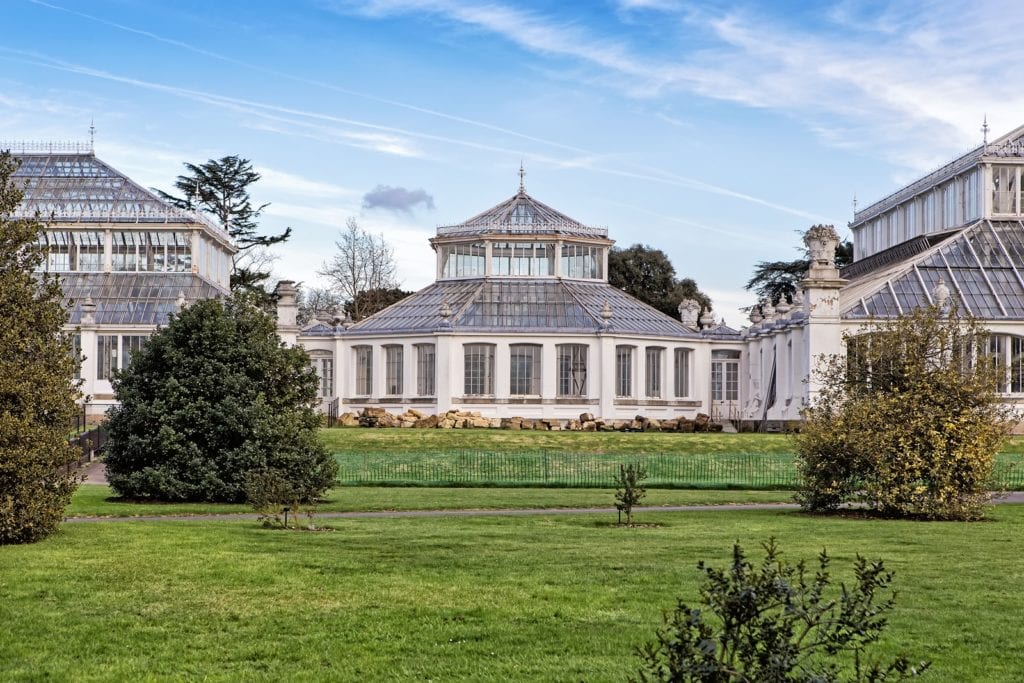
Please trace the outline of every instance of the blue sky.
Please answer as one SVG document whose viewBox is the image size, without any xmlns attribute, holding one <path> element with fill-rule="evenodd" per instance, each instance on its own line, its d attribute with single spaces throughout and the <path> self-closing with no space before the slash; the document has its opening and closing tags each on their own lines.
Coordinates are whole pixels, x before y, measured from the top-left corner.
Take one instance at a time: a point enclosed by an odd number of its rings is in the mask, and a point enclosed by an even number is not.
<svg viewBox="0 0 1024 683">
<path fill-rule="evenodd" d="M 1023 12 L 1010 2 L 685 2 L 645 0 L 540 3 L 494 1 L 394 0 L 362 3 L 340 0 L 143 2 L 139 0 L 2 0 L 0 14 L 7 29 L 0 36 L 0 140 L 87 139 L 90 121 L 95 121 L 97 155 L 146 186 L 169 189 L 184 163 L 232 154 L 249 157 L 264 175 L 253 195 L 271 204 L 262 222 L 268 231 L 292 225 L 294 238 L 278 250 L 275 275 L 312 284 L 348 216 L 394 244 L 404 288 L 418 289 L 433 279 L 434 258 L 427 241 L 438 225 L 456 223 L 513 195 L 520 161 L 526 165 L 526 188 L 534 197 L 588 224 L 605 226 L 622 247 L 639 241 L 667 251 L 680 274 L 691 277 L 715 300 L 716 313 L 735 326 L 745 322 L 736 308 L 754 301 L 742 288 L 757 260 L 796 258 L 800 230 L 825 221 L 846 234 L 854 195 L 863 206 L 980 142 L 982 117 L 987 114 L 994 137 L 1024 123 Z"/>
</svg>

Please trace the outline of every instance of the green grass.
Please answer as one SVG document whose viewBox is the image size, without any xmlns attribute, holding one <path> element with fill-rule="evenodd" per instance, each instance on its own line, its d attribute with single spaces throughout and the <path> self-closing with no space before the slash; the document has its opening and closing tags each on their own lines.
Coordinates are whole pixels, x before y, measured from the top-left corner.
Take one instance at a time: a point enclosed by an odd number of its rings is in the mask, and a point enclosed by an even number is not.
<svg viewBox="0 0 1024 683">
<path fill-rule="evenodd" d="M 751 548 L 774 534 L 787 557 L 811 559 L 825 545 L 834 559 L 833 574 L 848 581 L 854 554 L 884 558 L 895 573 L 899 597 L 881 648 L 934 659 L 933 681 L 1020 681 L 1024 665 L 1019 643 L 1024 642 L 1024 506 L 1001 506 L 987 523 L 929 523 L 816 518 L 781 511 L 642 514 L 639 521 L 662 524 L 659 528 L 620 529 L 595 516 L 333 520 L 333 533 L 268 532 L 246 522 L 190 523 L 68 524 L 54 537 L 37 545 L 0 548 L 0 680 L 304 680 L 622 681 L 635 665 L 632 648 L 651 638 L 663 612 L 679 596 L 692 601 L 698 593 L 698 559 L 724 566 L 734 539 Z"/>
<path fill-rule="evenodd" d="M 343 487 L 331 490 L 316 510 L 322 512 L 409 510 L 556 508 L 609 507 L 613 505 L 613 489 L 490 488 L 441 488 Z M 127 517 L 133 516 L 249 513 L 253 510 L 247 505 L 196 503 L 147 503 L 127 502 L 115 497 L 107 485 L 83 484 L 76 492 L 66 514 L 71 517 L 94 516 Z M 793 494 L 782 491 L 665 490 L 650 490 L 641 505 L 663 506 L 766 502 L 790 502 Z"/>
</svg>

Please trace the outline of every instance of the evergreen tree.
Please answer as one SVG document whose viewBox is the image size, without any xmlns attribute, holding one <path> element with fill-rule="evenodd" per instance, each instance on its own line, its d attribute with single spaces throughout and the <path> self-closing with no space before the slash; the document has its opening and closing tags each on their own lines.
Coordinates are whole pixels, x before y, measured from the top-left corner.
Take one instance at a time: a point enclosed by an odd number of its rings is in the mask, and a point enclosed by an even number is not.
<svg viewBox="0 0 1024 683">
<path fill-rule="evenodd" d="M 277 235 L 260 235 L 257 220 L 269 204 L 254 206 L 248 188 L 260 179 L 259 173 L 254 170 L 250 160 L 232 155 L 200 164 L 184 163 L 190 173 L 178 177 L 174 185 L 183 196 L 175 196 L 160 190 L 155 190 L 164 200 L 183 210 L 198 210 L 211 214 L 230 236 L 238 250 L 233 260 L 231 287 L 233 291 L 254 291 L 262 295 L 264 282 L 270 277 L 270 271 L 264 268 L 265 262 L 255 257 L 264 249 L 287 240 L 291 234 L 291 227 Z"/>
<path fill-rule="evenodd" d="M 267 474 L 288 483 L 299 501 L 312 501 L 333 484 L 338 466 L 316 437 L 320 419 L 316 411 L 318 379 L 303 348 L 283 346 L 272 318 L 256 306 L 252 296 L 236 294 L 227 301 L 205 300 L 191 305 L 172 317 L 168 325 L 156 332 L 133 358 L 131 366 L 114 377 L 113 386 L 120 405 L 111 411 L 106 461 L 109 483 L 121 496 L 176 501 L 243 502 L 246 498 L 246 484 L 253 476 Z"/>
<path fill-rule="evenodd" d="M 0 543 L 34 542 L 56 531 L 78 482 L 65 466 L 77 461 L 80 453 L 68 443 L 68 430 L 77 410 L 75 401 L 78 395 L 73 379 L 76 364 L 69 336 L 61 330 L 68 319 L 58 279 L 32 273 L 43 262 L 44 249 L 37 240 L 44 226 L 38 219 L 21 219 L 12 217 L 24 196 L 12 179 L 18 163 L 6 152 L 0 154 L 0 331 Z"/>
</svg>

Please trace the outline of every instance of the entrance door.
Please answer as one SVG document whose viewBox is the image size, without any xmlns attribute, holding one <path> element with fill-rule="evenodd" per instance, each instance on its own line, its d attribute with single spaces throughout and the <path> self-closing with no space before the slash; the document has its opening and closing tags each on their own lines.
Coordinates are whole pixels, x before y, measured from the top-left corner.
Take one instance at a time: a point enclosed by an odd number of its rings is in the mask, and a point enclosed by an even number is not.
<svg viewBox="0 0 1024 683">
<path fill-rule="evenodd" d="M 711 356 L 711 401 L 712 419 L 717 422 L 736 419 L 739 401 L 739 367 L 740 351 L 734 350 L 713 350 Z"/>
</svg>

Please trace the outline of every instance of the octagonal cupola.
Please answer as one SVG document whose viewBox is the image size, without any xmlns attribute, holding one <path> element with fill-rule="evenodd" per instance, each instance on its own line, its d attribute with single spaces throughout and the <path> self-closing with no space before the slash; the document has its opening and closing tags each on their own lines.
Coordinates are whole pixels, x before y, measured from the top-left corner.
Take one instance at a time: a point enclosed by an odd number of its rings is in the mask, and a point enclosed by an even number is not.
<svg viewBox="0 0 1024 683">
<path fill-rule="evenodd" d="M 520 184 L 517 193 L 509 199 L 458 224 L 439 227 L 431 243 L 437 255 L 437 280 L 479 278 L 554 278 L 607 281 L 607 252 L 614 242 L 608 238 L 608 229 L 584 225 L 527 194 L 522 180 L 523 172 L 520 168 Z"/>
</svg>

